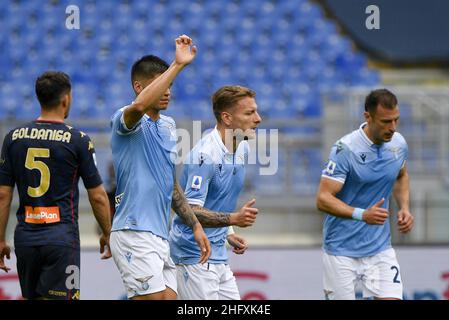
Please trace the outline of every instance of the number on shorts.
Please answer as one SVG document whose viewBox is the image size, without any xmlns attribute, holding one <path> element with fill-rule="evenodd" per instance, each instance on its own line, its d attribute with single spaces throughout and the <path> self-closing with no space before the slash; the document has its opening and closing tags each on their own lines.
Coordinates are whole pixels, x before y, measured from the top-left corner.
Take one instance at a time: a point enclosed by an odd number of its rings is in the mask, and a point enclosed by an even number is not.
<svg viewBox="0 0 449 320">
<path fill-rule="evenodd" d="M 392 265 L 391 270 L 395 270 L 396 272 L 395 277 L 394 275 L 393 283 L 401 283 L 399 279 L 398 280 L 399 275 L 399 271 L 398 267 L 394 266 L 393 267 Z"/>
</svg>

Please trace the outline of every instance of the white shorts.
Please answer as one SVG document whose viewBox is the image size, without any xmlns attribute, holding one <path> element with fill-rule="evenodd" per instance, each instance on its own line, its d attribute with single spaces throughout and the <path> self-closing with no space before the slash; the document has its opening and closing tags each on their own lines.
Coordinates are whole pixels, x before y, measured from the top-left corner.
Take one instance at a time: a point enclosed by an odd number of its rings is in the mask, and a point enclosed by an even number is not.
<svg viewBox="0 0 449 320">
<path fill-rule="evenodd" d="M 228 264 L 212 264 L 206 263 L 204 264 L 182 265 L 176 265 L 177 269 L 178 289 L 178 299 L 183 300 L 240 300 L 240 296 L 234 275 Z"/>
<path fill-rule="evenodd" d="M 357 281 L 360 280 L 363 288 L 363 298 L 392 298 L 403 299 L 403 287 L 399 265 L 397 261 L 394 249 L 390 248 L 375 255 L 370 257 L 360 258 L 354 258 L 342 256 L 337 256 L 329 255 L 325 251 L 323 255 L 324 271 L 324 275 L 323 279 L 325 298 L 331 300 L 354 300 Z"/>
<path fill-rule="evenodd" d="M 161 238 L 149 232 L 142 232 L 126 230 L 120 231 L 113 231 L 110 236 L 110 246 L 112 255 L 116 265 L 120 273 L 129 298 L 136 296 L 145 295 L 163 291 L 168 287 L 177 292 L 176 275 L 176 268 L 170 256 L 168 241 Z"/>
</svg>

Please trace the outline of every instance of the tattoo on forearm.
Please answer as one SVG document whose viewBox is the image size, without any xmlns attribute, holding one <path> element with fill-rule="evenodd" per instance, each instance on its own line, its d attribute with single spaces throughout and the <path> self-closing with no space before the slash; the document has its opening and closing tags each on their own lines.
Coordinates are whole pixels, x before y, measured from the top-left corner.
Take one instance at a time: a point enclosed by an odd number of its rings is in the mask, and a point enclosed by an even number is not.
<svg viewBox="0 0 449 320">
<path fill-rule="evenodd" d="M 182 190 L 177 182 L 175 182 L 172 199 L 172 209 L 174 210 L 187 226 L 193 228 L 198 221 L 198 220 L 192 209 L 188 203 L 186 199 Z"/>
<path fill-rule="evenodd" d="M 192 205 L 192 208 L 196 216 L 203 227 L 207 227 L 211 228 L 222 227 L 230 226 L 230 214 L 222 213 L 218 212 L 214 212 L 200 206 Z"/>
</svg>

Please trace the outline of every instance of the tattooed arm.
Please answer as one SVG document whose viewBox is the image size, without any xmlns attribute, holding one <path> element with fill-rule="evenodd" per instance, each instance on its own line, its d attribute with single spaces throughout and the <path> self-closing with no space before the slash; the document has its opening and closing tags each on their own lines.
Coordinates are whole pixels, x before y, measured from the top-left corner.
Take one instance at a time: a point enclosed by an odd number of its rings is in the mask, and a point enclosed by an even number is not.
<svg viewBox="0 0 449 320">
<path fill-rule="evenodd" d="M 226 227 L 234 225 L 241 227 L 247 227 L 252 225 L 255 221 L 259 209 L 251 207 L 255 204 L 255 199 L 251 200 L 236 212 L 215 212 L 203 207 L 205 201 L 206 201 L 210 186 L 216 173 L 216 164 L 209 154 L 205 153 L 201 151 L 191 153 L 183 168 L 183 176 L 188 178 L 185 184 L 185 193 L 176 182 L 175 190 L 176 196 L 180 199 L 178 204 L 172 203 L 173 210 L 177 211 L 177 207 L 181 207 L 190 206 L 199 221 L 204 228 L 217 228 Z"/>
<path fill-rule="evenodd" d="M 172 199 L 172 208 L 184 222 L 187 225 L 192 229 L 195 240 L 200 248 L 201 252 L 201 256 L 199 262 L 200 264 L 207 262 L 211 254 L 211 248 L 210 243 L 202 227 L 189 204 L 186 199 L 182 190 L 176 180 L 175 181 Z"/>
<path fill-rule="evenodd" d="M 207 228 L 210 227 L 214 228 L 219 227 L 223 227 L 235 225 L 241 227 L 249 227 L 255 222 L 258 209 L 251 206 L 255 204 L 255 199 L 252 199 L 245 204 L 239 211 L 232 213 L 227 213 L 217 212 L 211 211 L 203 207 L 196 205 L 191 205 L 192 208 L 195 214 L 202 225 Z"/>
<path fill-rule="evenodd" d="M 211 211 L 203 207 L 196 205 L 190 205 L 194 213 L 204 228 L 213 228 L 230 226 L 234 220 L 233 214 L 229 214 L 225 213 Z"/>
<path fill-rule="evenodd" d="M 172 199 L 172 208 L 175 212 L 183 221 L 186 225 L 192 228 L 199 222 L 197 216 L 196 216 L 184 195 L 183 191 L 176 180 L 175 181 Z"/>
<path fill-rule="evenodd" d="M 258 210 L 257 208 L 252 208 L 252 206 L 255 202 L 255 199 L 248 202 L 237 212 L 231 213 L 214 212 L 197 205 L 190 205 L 184 195 L 184 193 L 176 180 L 175 182 L 172 204 L 172 208 L 178 215 L 182 219 L 185 224 L 191 227 L 199 221 L 203 227 L 208 228 L 227 227 L 225 226 L 236 225 L 240 227 L 247 227 L 252 225 L 255 221 Z"/>
</svg>

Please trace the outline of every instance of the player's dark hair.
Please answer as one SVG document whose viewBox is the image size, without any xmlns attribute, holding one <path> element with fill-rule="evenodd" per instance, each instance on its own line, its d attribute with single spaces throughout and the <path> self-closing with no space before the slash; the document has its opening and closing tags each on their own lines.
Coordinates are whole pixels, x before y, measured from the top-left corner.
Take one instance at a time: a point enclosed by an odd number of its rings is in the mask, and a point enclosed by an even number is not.
<svg viewBox="0 0 449 320">
<path fill-rule="evenodd" d="M 221 112 L 225 111 L 231 108 L 240 100 L 246 97 L 254 98 L 256 95 L 255 91 L 245 87 L 236 85 L 231 86 L 224 86 L 219 89 L 213 94 L 212 99 L 213 111 L 216 118 L 218 122 L 221 122 Z"/>
<path fill-rule="evenodd" d="M 396 97 L 393 93 L 386 89 L 378 89 L 373 91 L 366 97 L 365 102 L 365 111 L 369 112 L 372 115 L 376 113 L 377 108 L 378 104 L 385 108 L 389 109 L 393 109 L 397 106 L 398 102 Z"/>
<path fill-rule="evenodd" d="M 58 71 L 47 71 L 41 75 L 36 79 L 35 88 L 36 95 L 39 102 L 42 108 L 53 108 L 59 104 L 62 96 L 68 94 L 71 90 L 71 86 L 70 77 L 66 73 Z"/>
<path fill-rule="evenodd" d="M 141 78 L 146 79 L 150 79 L 157 75 L 165 72 L 169 67 L 168 63 L 156 56 L 152 55 L 147 55 L 142 57 L 133 64 L 131 71 L 131 83 L 133 84 L 137 79 Z"/>
</svg>

